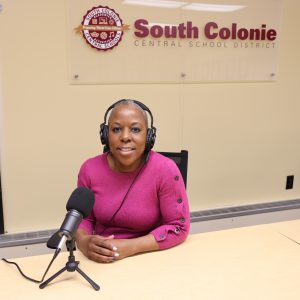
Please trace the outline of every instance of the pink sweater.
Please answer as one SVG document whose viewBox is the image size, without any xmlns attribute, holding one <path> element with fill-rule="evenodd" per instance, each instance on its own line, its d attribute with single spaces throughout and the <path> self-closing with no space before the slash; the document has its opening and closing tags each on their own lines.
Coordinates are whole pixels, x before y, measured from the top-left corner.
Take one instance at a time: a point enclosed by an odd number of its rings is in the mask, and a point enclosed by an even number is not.
<svg viewBox="0 0 300 300">
<path fill-rule="evenodd" d="M 188 234 L 190 226 L 190 218 L 188 201 L 183 181 L 179 170 L 173 161 L 151 150 L 148 161 L 141 171 L 129 192 L 123 205 L 110 223 L 109 221 L 119 207 L 123 199 L 138 171 L 123 173 L 116 172 L 110 169 L 107 159 L 107 153 L 95 157 L 87 160 L 81 167 L 78 178 L 78 186 L 86 187 L 92 190 L 95 196 L 95 203 L 91 215 L 81 222 L 80 227 L 90 234 L 100 234 L 104 236 L 108 236 L 114 233 L 115 238 L 133 238 L 142 236 L 151 233 L 159 244 L 160 249 L 165 249 L 176 245 L 184 241 Z"/>
</svg>

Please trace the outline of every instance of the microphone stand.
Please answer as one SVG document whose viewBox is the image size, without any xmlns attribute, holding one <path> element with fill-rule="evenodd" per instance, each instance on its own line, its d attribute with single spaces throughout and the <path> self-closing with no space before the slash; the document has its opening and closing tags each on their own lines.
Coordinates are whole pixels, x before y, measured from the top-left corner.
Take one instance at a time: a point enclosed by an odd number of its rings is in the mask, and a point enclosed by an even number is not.
<svg viewBox="0 0 300 300">
<path fill-rule="evenodd" d="M 75 245 L 75 241 L 73 237 L 71 240 L 66 241 L 66 245 L 69 252 L 68 262 L 66 264 L 64 268 L 63 268 L 48 279 L 40 284 L 38 288 L 42 289 L 46 286 L 54 279 L 58 276 L 65 271 L 71 272 L 75 272 L 76 271 L 84 277 L 91 285 L 96 291 L 100 290 L 100 287 L 92 280 L 78 267 L 80 261 L 76 261 L 74 256 L 73 251 L 76 250 Z"/>
</svg>

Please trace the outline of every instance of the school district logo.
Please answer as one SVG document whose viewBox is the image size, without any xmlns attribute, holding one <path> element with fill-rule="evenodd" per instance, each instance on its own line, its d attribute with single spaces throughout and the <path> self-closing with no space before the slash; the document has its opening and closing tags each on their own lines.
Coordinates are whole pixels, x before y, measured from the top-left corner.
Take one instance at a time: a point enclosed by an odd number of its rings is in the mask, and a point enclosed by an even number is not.
<svg viewBox="0 0 300 300">
<path fill-rule="evenodd" d="M 94 7 L 86 13 L 81 24 L 75 29 L 77 34 L 78 33 L 82 32 L 84 38 L 89 45 L 94 48 L 100 51 L 105 51 L 113 49 L 121 41 L 123 33 L 125 30 L 129 29 L 129 25 L 122 24 L 122 20 L 119 15 L 112 9 L 108 7 L 98 6 L 99 7 Z"/>
</svg>

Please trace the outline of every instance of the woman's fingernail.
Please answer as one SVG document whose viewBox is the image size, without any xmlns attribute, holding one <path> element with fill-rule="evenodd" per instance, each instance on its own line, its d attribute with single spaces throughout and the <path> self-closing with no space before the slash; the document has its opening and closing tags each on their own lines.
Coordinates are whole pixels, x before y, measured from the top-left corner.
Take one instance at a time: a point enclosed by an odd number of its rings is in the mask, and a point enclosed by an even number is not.
<svg viewBox="0 0 300 300">
<path fill-rule="evenodd" d="M 113 251 L 117 251 L 117 247 L 113 246 Z"/>
<path fill-rule="evenodd" d="M 115 252 L 117 253 L 114 253 L 115 258 L 116 257 L 119 257 L 119 253 Z"/>
</svg>

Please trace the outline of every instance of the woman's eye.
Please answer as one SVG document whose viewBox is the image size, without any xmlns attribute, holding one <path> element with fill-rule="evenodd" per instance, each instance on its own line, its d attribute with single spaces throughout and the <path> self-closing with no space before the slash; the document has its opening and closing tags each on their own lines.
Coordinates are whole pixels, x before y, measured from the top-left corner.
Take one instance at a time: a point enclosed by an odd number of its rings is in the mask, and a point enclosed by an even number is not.
<svg viewBox="0 0 300 300">
<path fill-rule="evenodd" d="M 113 129 L 112 127 L 112 131 L 115 133 L 119 133 L 121 130 L 122 129 L 118 127 L 114 127 Z"/>
<path fill-rule="evenodd" d="M 141 129 L 137 127 L 134 127 L 131 129 L 133 133 L 138 133 L 142 130 Z"/>
</svg>

